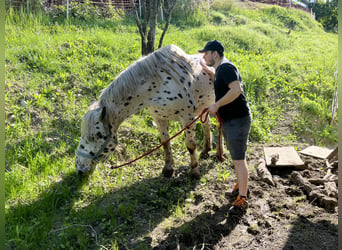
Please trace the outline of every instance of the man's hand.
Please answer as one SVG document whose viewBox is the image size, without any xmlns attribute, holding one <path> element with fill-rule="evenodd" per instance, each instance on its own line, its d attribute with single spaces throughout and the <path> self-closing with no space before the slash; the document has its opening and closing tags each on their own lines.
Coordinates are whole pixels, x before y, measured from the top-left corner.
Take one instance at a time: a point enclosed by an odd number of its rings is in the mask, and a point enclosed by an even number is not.
<svg viewBox="0 0 342 250">
<path fill-rule="evenodd" d="M 205 61 L 203 60 L 205 59 L 201 59 L 200 62 L 200 64 L 205 72 L 213 79 L 215 74 L 215 69 L 213 67 L 209 67 L 207 66 Z"/>
<path fill-rule="evenodd" d="M 208 107 L 208 109 L 209 113 L 213 115 L 217 115 L 216 114 L 219 108 L 217 104 L 216 103 L 211 105 Z"/>
</svg>

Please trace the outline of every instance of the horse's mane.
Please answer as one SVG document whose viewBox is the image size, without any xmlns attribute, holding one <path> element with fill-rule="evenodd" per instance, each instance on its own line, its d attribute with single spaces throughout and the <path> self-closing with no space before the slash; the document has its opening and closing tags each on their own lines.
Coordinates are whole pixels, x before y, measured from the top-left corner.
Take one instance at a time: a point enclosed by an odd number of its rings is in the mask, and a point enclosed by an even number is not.
<svg viewBox="0 0 342 250">
<path fill-rule="evenodd" d="M 118 75 L 116 79 L 105 89 L 103 91 L 100 96 L 100 106 L 113 106 L 112 100 L 120 100 L 121 96 L 126 96 L 140 88 L 143 81 L 155 79 L 161 81 L 160 75 L 159 74 L 161 70 L 175 74 L 175 64 L 182 64 L 182 67 L 190 74 L 192 74 L 192 68 L 190 65 L 190 61 L 187 57 L 187 54 L 180 48 L 174 45 L 169 45 L 141 58 L 129 66 L 128 68 Z"/>
<path fill-rule="evenodd" d="M 86 126 L 86 124 L 93 124 L 96 119 L 95 114 L 98 112 L 90 112 L 103 107 L 113 107 L 111 108 L 107 108 L 107 112 L 114 112 L 115 106 L 115 100 L 118 101 L 123 97 L 125 97 L 132 93 L 141 87 L 142 82 L 146 79 L 150 80 L 154 79 L 157 81 L 161 81 L 160 72 L 163 71 L 175 75 L 184 75 L 184 70 L 191 79 L 194 73 L 193 66 L 187 54 L 180 48 L 174 45 L 168 45 L 146 56 L 142 57 L 136 61 L 119 74 L 116 78 L 107 88 L 103 90 L 100 96 L 99 101 L 90 106 L 87 113 L 83 119 L 82 134 L 92 134 L 92 126 Z"/>
<path fill-rule="evenodd" d="M 94 102 L 93 104 L 89 106 L 88 111 L 84 116 L 82 121 L 81 130 L 81 134 L 87 138 L 89 138 L 90 135 L 94 135 L 95 127 L 96 126 L 94 126 L 97 120 L 98 114 L 98 112 L 95 112 L 100 108 L 99 103 L 100 102 Z"/>
</svg>

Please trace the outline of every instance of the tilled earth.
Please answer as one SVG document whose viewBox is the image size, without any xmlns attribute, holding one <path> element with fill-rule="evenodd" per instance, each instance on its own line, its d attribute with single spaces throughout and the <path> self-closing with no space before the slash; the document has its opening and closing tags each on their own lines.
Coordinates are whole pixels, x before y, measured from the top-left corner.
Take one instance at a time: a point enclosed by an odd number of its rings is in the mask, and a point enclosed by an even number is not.
<svg viewBox="0 0 342 250">
<path fill-rule="evenodd" d="M 337 206 L 324 207 L 317 199 L 309 199 L 306 190 L 291 181 L 291 174 L 295 171 L 302 173 L 305 171 L 305 176 L 323 177 L 326 172 L 324 161 L 308 157 L 301 156 L 308 166 L 306 170 L 297 170 L 290 168 L 277 169 L 277 171 L 271 170 L 275 186 L 269 185 L 261 180 L 253 167 L 263 155 L 263 145 L 252 145 L 249 163 L 251 170 L 249 181 L 250 194 L 249 207 L 246 214 L 240 217 L 229 216 L 228 212 L 232 199 L 229 191 L 235 180 L 235 175 L 231 174 L 224 182 L 211 181 L 209 188 L 197 189 L 193 204 L 187 208 L 187 216 L 174 221 L 171 229 L 161 225 L 155 228 L 149 235 L 151 246 L 157 249 L 311 249 L 338 249 L 338 219 Z M 217 180 L 217 173 L 212 173 L 212 178 Z M 211 171 L 205 175 L 210 179 Z"/>
</svg>

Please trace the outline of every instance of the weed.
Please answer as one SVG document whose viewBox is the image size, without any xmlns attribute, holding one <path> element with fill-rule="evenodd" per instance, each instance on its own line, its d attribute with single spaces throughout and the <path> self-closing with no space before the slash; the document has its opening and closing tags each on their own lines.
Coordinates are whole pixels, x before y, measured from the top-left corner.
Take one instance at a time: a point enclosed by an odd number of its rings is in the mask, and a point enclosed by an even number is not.
<svg viewBox="0 0 342 250">
<path fill-rule="evenodd" d="M 103 13 L 99 13 L 87 4 L 78 9 L 73 5 L 72 15 L 69 21 L 64 20 L 64 9 L 50 15 L 8 9 L 6 17 L 6 87 L 5 96 L 6 170 L 5 174 L 6 210 L 6 249 L 83 249 L 88 248 L 127 249 L 137 247 L 130 240 L 143 238 L 159 224 L 168 231 L 187 214 L 188 206 L 200 203 L 203 197 L 194 187 L 205 190 L 213 180 L 205 175 L 198 181 L 189 180 L 182 171 L 189 163 L 187 150 L 183 142 L 184 136 L 177 137 L 171 144 L 176 162 L 177 178 L 169 180 L 160 177 L 163 164 L 163 152 L 159 151 L 131 166 L 114 170 L 107 169 L 108 162 L 101 163 L 93 175 L 85 179 L 79 179 L 75 174 L 74 160 L 76 148 L 79 140 L 81 119 L 90 103 L 98 98 L 100 92 L 125 68 L 140 57 L 140 37 L 131 16 L 126 18 L 120 15 L 100 17 Z M 337 51 L 337 37 L 333 34 L 327 34 L 308 14 L 276 7 L 253 10 L 238 8 L 232 2 L 218 1 L 209 8 L 182 8 L 183 1 L 175 12 L 175 17 L 164 40 L 164 45 L 176 44 L 190 54 L 197 54 L 207 41 L 214 39 L 221 40 L 226 49 L 225 56 L 236 64 L 241 72 L 245 92 L 252 111 L 253 119 L 250 140 L 260 142 L 271 140 L 313 140 L 316 144 L 337 143 L 337 128 L 330 124 L 330 101 L 334 92 L 334 76 Z M 159 144 L 159 133 L 146 109 L 124 121 L 119 131 L 121 152 L 110 157 L 112 164 L 131 159 Z M 230 176 L 226 163 L 218 164 L 206 165 L 205 170 L 216 171 L 218 181 L 225 182 Z M 271 132 L 283 124 L 285 119 L 289 132 L 276 138 Z M 180 130 L 181 126 L 176 122 L 170 122 L 170 135 Z M 196 138 L 202 140 L 203 134 L 198 122 L 196 126 Z M 213 134 L 217 137 L 217 120 L 212 118 Z M 141 239 L 139 246 L 142 250 L 152 247 Z M 190 235 L 189 226 L 183 226 L 181 234 Z"/>
</svg>

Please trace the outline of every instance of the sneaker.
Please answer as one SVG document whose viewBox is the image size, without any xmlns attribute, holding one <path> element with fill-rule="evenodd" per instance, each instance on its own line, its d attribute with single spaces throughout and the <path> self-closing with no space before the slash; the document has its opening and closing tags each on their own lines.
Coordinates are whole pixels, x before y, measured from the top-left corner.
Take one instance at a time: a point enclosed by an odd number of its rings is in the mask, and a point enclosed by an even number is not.
<svg viewBox="0 0 342 250">
<path fill-rule="evenodd" d="M 237 199 L 233 202 L 231 207 L 229 208 L 228 213 L 232 215 L 241 215 L 245 213 L 248 207 L 248 202 L 246 198 L 246 197 L 238 195 Z"/>
<path fill-rule="evenodd" d="M 235 198 L 236 197 L 239 195 L 239 190 L 238 183 L 235 183 L 232 190 L 231 195 L 231 196 Z M 247 198 L 250 198 L 250 191 L 248 187 L 247 192 Z"/>
</svg>

